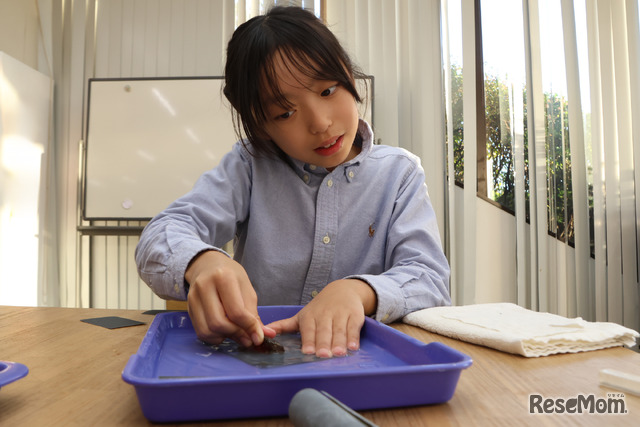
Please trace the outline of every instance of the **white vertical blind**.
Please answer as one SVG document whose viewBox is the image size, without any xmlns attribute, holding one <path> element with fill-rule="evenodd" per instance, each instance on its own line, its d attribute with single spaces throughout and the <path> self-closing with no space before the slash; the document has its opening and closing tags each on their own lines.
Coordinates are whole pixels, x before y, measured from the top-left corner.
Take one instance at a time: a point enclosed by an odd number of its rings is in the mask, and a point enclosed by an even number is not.
<svg viewBox="0 0 640 427">
<path fill-rule="evenodd" d="M 477 215 L 477 117 L 476 112 L 477 100 L 476 73 L 475 26 L 474 0 L 461 0 L 462 20 L 463 76 L 463 106 L 464 128 L 464 192 L 463 203 L 461 207 L 463 214 L 463 225 L 462 229 L 464 238 L 463 253 L 463 271 L 459 281 L 456 285 L 458 293 L 457 304 L 471 304 L 476 302 L 477 225 L 476 221 Z"/>
<path fill-rule="evenodd" d="M 544 105 L 541 95 L 543 91 L 541 63 L 540 26 L 538 0 L 529 0 L 528 5 L 531 57 L 530 61 L 531 75 L 531 87 L 532 97 L 529 105 L 531 114 L 529 139 L 530 155 L 530 199 L 531 225 L 532 233 L 531 240 L 532 244 L 531 251 L 532 272 L 535 272 L 535 280 L 532 287 L 531 308 L 543 311 L 549 311 L 549 287 L 548 246 L 546 242 L 548 233 L 547 222 L 547 186 Z"/>
<path fill-rule="evenodd" d="M 606 250 L 604 186 L 604 167 L 602 107 L 603 109 L 601 83 L 602 77 L 600 69 L 600 64 L 602 60 L 598 47 L 599 32 L 595 10 L 595 4 L 588 2 L 586 12 L 587 28 L 591 30 L 587 32 L 588 40 L 589 75 L 591 118 L 591 142 L 593 173 L 593 207 L 595 268 L 593 280 L 595 284 L 594 290 L 595 318 L 600 321 L 607 320 L 607 296 L 606 277 L 607 271 Z"/>
<path fill-rule="evenodd" d="M 567 315 L 574 317 L 578 315 L 589 316 L 589 270 L 590 254 L 588 192 L 584 130 L 581 93 L 579 84 L 581 71 L 579 67 L 576 34 L 575 13 L 572 0 L 562 0 L 562 17 L 564 32 L 564 47 L 566 62 L 568 96 L 572 105 L 578 108 L 569 108 L 569 125 L 571 160 L 571 164 L 575 243 L 575 274 L 567 278 L 568 283 Z"/>
<path fill-rule="evenodd" d="M 447 155 L 446 174 L 448 178 L 445 196 L 445 209 L 446 221 L 445 226 L 442 230 L 445 241 L 445 251 L 448 257 L 451 270 L 450 282 L 451 286 L 450 290 L 452 302 L 458 301 L 458 291 L 455 285 L 458 281 L 458 257 L 456 251 L 452 250 L 457 238 L 456 227 L 452 225 L 456 223 L 456 194 L 454 148 L 454 137 L 453 126 L 449 125 L 446 129 Z M 448 123 L 453 122 L 453 109 L 451 72 L 453 52 L 461 52 L 462 46 L 455 45 L 456 35 L 462 24 L 461 19 L 457 22 L 451 17 L 459 16 L 460 5 L 444 0 L 441 3 L 441 11 L 442 55 L 444 83 L 444 100 L 445 116 Z M 449 12 L 450 3 L 453 8 L 458 6 L 457 10 Z"/>
<path fill-rule="evenodd" d="M 439 1 L 391 0 L 326 0 L 326 20 L 329 27 L 336 35 L 352 58 L 366 73 L 375 76 L 375 89 L 374 130 L 376 141 L 383 144 L 403 147 L 420 156 L 427 176 L 426 181 L 438 217 L 440 230 L 444 229 L 445 166 L 444 157 L 444 112 L 442 99 L 443 85 L 441 72 L 440 9 Z"/>
<path fill-rule="evenodd" d="M 626 16 L 629 62 L 631 113 L 632 132 L 634 168 L 640 168 L 640 9 L 640 0 L 626 2 Z M 640 172 L 634 169 L 635 201 L 636 251 L 635 269 L 636 277 L 636 283 L 640 283 L 640 198 L 638 194 L 640 191 Z M 640 309 L 637 304 L 640 297 L 636 297 L 636 307 L 625 307 L 625 313 L 636 313 L 636 318 L 640 316 L 638 313 Z M 638 292 L 638 285 L 635 286 L 636 292 Z M 633 298 L 630 298 L 630 303 L 633 304 Z M 634 324 L 632 318 L 630 324 Z M 636 320 L 636 326 L 640 322 Z"/>
<path fill-rule="evenodd" d="M 525 156 L 524 123 L 524 114 L 522 106 L 524 105 L 523 93 L 521 89 L 521 82 L 517 82 L 512 88 L 513 93 L 511 105 L 512 116 L 511 120 L 513 136 L 514 170 L 515 209 L 516 229 L 516 260 L 521 260 L 516 262 L 516 287 L 517 303 L 522 306 L 529 306 L 530 298 L 527 277 L 527 273 L 529 264 L 526 249 L 527 241 L 525 183 Z"/>
<path fill-rule="evenodd" d="M 298 6 L 314 12 L 316 16 L 321 17 L 321 0 L 235 0 L 235 27 L 256 16 L 264 13 L 274 6 Z"/>
<path fill-rule="evenodd" d="M 601 83 L 602 93 L 603 152 L 604 156 L 604 177 L 605 193 L 604 197 L 606 218 L 607 280 L 607 318 L 618 322 L 622 320 L 622 310 L 615 310 L 622 297 L 622 282 L 620 266 L 622 258 L 621 254 L 622 238 L 620 231 L 621 227 L 620 194 L 620 180 L 619 169 L 615 166 L 619 163 L 618 150 L 618 120 L 616 100 L 615 62 L 612 35 L 613 28 L 611 20 L 611 13 L 610 2 L 606 0 L 598 3 L 596 7 L 597 21 L 600 35 L 599 39 Z"/>
<path fill-rule="evenodd" d="M 621 260 L 620 271 L 622 275 L 622 293 L 615 306 L 609 309 L 618 310 L 618 304 L 622 303 L 622 319 L 616 319 L 619 323 L 640 326 L 640 305 L 638 289 L 637 262 L 636 248 L 638 232 L 636 225 L 636 199 L 635 176 L 640 170 L 636 171 L 633 161 L 634 157 L 633 130 L 630 73 L 630 52 L 628 48 L 628 35 L 625 2 L 619 1 L 611 1 L 612 38 L 614 49 L 616 92 L 617 130 L 619 141 L 619 187 L 621 226 Z M 640 55 L 636 50 L 635 56 Z"/>
<path fill-rule="evenodd" d="M 96 1 L 95 18 L 95 37 L 91 41 L 96 46 L 92 51 L 95 58 L 93 67 L 87 71 L 88 77 L 159 77 L 221 75 L 224 67 L 224 53 L 228 39 L 233 29 L 233 22 L 229 22 L 229 17 L 234 16 L 234 1 L 181 0 L 160 0 L 151 2 L 144 0 L 110 0 L 108 1 Z"/>
</svg>

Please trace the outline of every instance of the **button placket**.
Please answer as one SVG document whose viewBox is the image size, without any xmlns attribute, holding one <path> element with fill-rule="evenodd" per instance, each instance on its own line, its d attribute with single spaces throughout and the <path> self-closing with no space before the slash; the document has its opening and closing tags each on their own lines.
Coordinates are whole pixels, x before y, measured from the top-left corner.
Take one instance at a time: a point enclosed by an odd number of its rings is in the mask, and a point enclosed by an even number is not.
<svg viewBox="0 0 640 427">
<path fill-rule="evenodd" d="M 322 241 L 325 245 L 327 245 L 332 242 L 328 232 L 323 236 Z M 327 187 L 329 188 L 333 188 L 334 184 L 334 182 L 332 178 L 328 178 L 328 179 L 326 182 Z"/>
<path fill-rule="evenodd" d="M 333 238 L 337 232 L 338 226 L 336 183 L 335 178 L 326 176 L 319 188 L 316 203 L 316 224 L 314 242 L 315 242 L 312 256 L 301 297 L 301 303 L 305 304 L 311 300 L 323 287 L 327 285 L 330 277 L 335 251 L 335 243 Z"/>
</svg>

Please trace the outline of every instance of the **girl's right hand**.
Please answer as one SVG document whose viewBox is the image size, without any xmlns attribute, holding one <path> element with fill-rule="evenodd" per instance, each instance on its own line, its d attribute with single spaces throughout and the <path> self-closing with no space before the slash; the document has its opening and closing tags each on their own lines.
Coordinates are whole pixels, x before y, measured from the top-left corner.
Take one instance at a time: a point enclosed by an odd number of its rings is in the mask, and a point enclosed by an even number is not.
<svg viewBox="0 0 640 427">
<path fill-rule="evenodd" d="M 276 333 L 273 329 L 264 326 L 259 317 L 257 310 L 257 296 L 244 269 L 241 265 L 224 254 L 216 251 L 211 250 L 202 253 L 195 257 L 188 267 L 185 273 L 185 278 L 190 285 L 188 296 L 188 311 L 195 331 L 199 339 L 211 344 L 219 344 L 228 337 L 246 347 L 253 345 L 259 345 L 263 342 L 264 336 L 274 337 Z"/>
</svg>

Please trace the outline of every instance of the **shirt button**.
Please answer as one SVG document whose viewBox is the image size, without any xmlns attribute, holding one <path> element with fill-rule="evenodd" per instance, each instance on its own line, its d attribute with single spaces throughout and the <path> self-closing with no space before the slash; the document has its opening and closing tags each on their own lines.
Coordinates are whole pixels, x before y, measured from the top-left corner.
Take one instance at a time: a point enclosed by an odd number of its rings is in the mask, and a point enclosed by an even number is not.
<svg viewBox="0 0 640 427">
<path fill-rule="evenodd" d="M 308 183 L 310 179 L 308 174 L 305 174 L 303 177 L 303 181 L 306 183 Z"/>
<path fill-rule="evenodd" d="M 331 240 L 329 236 L 330 235 L 325 235 L 322 240 L 324 244 L 329 244 Z"/>
<path fill-rule="evenodd" d="M 333 186 L 333 182 L 332 179 L 329 179 L 327 182 L 328 187 L 332 187 Z"/>
<path fill-rule="evenodd" d="M 349 171 L 348 173 L 348 177 L 351 178 L 353 178 L 355 174 L 354 173 L 353 171 Z"/>
<path fill-rule="evenodd" d="M 311 293 L 312 298 L 315 298 L 318 294 L 319 292 L 315 290 Z"/>
<path fill-rule="evenodd" d="M 314 171 L 315 169 L 316 171 L 317 166 L 315 165 L 311 165 L 313 164 L 309 165 L 310 170 Z"/>
</svg>

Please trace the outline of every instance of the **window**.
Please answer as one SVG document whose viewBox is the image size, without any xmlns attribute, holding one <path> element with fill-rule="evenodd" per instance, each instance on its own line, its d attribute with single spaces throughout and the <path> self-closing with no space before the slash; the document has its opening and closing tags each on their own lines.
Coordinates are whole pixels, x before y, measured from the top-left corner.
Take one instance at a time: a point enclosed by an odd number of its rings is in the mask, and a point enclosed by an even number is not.
<svg viewBox="0 0 640 427">
<path fill-rule="evenodd" d="M 484 124 L 484 132 L 478 131 L 478 193 L 511 212 L 515 211 L 513 144 L 517 134 L 526 136 L 526 76 L 522 3 L 496 0 L 482 0 L 478 12 L 481 16 L 476 42 L 480 44 L 476 50 L 482 57 L 481 68 L 477 73 L 482 73 L 484 85 L 480 87 L 478 102 L 482 104 L 478 116 L 479 124 Z"/>
<path fill-rule="evenodd" d="M 507 2 L 499 0 L 475 0 L 476 24 L 477 104 L 478 139 L 477 154 L 477 195 L 511 213 L 515 213 L 515 179 L 514 148 L 516 143 L 522 144 L 524 155 L 524 180 L 526 215 L 528 220 L 530 207 L 529 174 L 536 172 L 528 166 L 533 165 L 535 149 L 529 146 L 529 114 L 534 102 L 541 102 L 544 119 L 544 155 L 543 165 L 547 191 L 547 217 L 549 234 L 573 245 L 573 208 L 569 122 L 568 117 L 571 105 L 567 89 L 567 71 L 565 67 L 564 39 L 561 3 L 554 0 L 541 0 L 537 1 L 540 28 L 532 28 L 522 2 Z M 444 61 L 447 71 L 447 142 L 453 142 L 455 182 L 460 186 L 464 185 L 463 168 L 462 65 L 460 0 L 447 0 L 443 26 L 448 44 L 443 51 L 450 53 Z M 580 79 L 588 80 L 588 68 L 586 54 L 585 3 L 578 1 L 574 4 L 576 20 L 576 39 L 578 43 Z M 531 91 L 531 73 L 527 82 L 527 66 L 534 63 L 542 88 L 536 94 Z M 588 92 L 582 94 L 583 105 L 577 107 L 584 111 L 585 132 L 589 131 Z M 528 48 L 532 37 L 539 42 L 539 50 Z M 588 84 L 580 84 L 581 91 L 588 90 Z M 539 148 L 538 157 L 542 156 Z"/>
<path fill-rule="evenodd" d="M 445 112 L 446 127 L 447 163 L 449 165 L 449 152 L 453 152 L 453 170 L 447 173 L 454 175 L 454 180 L 457 185 L 462 186 L 464 182 L 464 151 L 463 140 L 464 134 L 463 123 L 463 84 L 462 61 L 462 21 L 460 0 L 448 0 L 442 4 L 448 9 L 443 15 L 447 20 L 442 22 L 443 32 L 443 38 L 446 45 L 443 51 L 443 62 L 444 66 L 446 107 Z"/>
<path fill-rule="evenodd" d="M 571 177 L 571 157 L 569 145 L 568 115 L 569 109 L 569 103 L 566 80 L 565 57 L 563 45 L 563 32 L 561 4 L 557 1 L 547 0 L 539 0 L 539 11 L 540 21 L 546 23 L 540 31 L 540 47 L 545 119 L 545 142 L 547 165 L 547 213 L 549 232 L 562 241 L 573 238 L 572 215 L 573 211 Z"/>
</svg>

